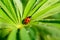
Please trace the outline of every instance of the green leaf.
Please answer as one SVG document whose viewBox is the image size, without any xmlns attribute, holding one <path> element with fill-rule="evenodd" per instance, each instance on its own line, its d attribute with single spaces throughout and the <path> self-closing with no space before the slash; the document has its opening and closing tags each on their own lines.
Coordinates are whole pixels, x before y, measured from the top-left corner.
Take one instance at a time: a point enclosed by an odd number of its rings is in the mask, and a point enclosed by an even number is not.
<svg viewBox="0 0 60 40">
<path fill-rule="evenodd" d="M 52 15 L 44 19 L 60 19 L 60 13 L 59 13 Z"/>
<path fill-rule="evenodd" d="M 38 22 L 49 23 L 56 23 L 60 24 L 60 19 L 41 19 L 43 20 L 38 20 Z"/>
<path fill-rule="evenodd" d="M 0 22 L 5 21 L 3 22 L 14 24 L 13 20 L 11 20 L 3 9 L 0 9 Z M 8 19 L 8 20 L 7 21 L 7 19 Z"/>
<path fill-rule="evenodd" d="M 23 19 L 26 17 L 29 12 L 36 1 L 37 0 L 29 0 L 25 8 L 23 15 Z"/>
<path fill-rule="evenodd" d="M 12 3 L 11 0 L 1 0 L 6 7 L 9 11 L 14 19 L 17 21 L 17 19 L 15 11 Z"/>
<path fill-rule="evenodd" d="M 7 39 L 8 40 L 16 40 L 16 36 L 17 30 L 15 28 L 14 31 L 13 29 Z"/>
<path fill-rule="evenodd" d="M 0 29 L 0 36 L 1 38 L 1 33 L 2 31 Z"/>
<path fill-rule="evenodd" d="M 28 16 L 32 16 L 32 14 L 36 12 L 47 0 L 41 0 L 36 6 L 33 10 L 31 10 L 29 14 L 28 15 Z"/>
<path fill-rule="evenodd" d="M 23 6 L 20 0 L 13 0 L 14 5 L 16 9 L 16 14 L 18 21 L 17 19 L 18 23 L 21 23 L 22 14 L 23 10 Z"/>
<path fill-rule="evenodd" d="M 16 6 L 20 13 L 21 18 L 22 16 L 23 10 L 23 6 L 20 0 L 14 0 Z"/>
<path fill-rule="evenodd" d="M 23 12 L 29 0 L 21 0 L 23 7 Z"/>
<path fill-rule="evenodd" d="M 39 32 L 35 29 L 37 28 L 35 28 L 31 26 L 31 27 L 27 29 L 29 31 L 29 35 L 32 40 L 35 40 L 37 35 L 37 32 Z"/>
<path fill-rule="evenodd" d="M 20 29 L 20 30 L 19 34 L 20 32 L 20 36 L 21 40 L 31 40 L 29 35 L 28 34 L 27 30 L 24 28 Z"/>
<path fill-rule="evenodd" d="M 16 22 L 9 11 L 8 10 L 4 4 L 0 1 L 1 6 L 6 13 L 9 17 L 9 18 L 15 22 Z"/>
<path fill-rule="evenodd" d="M 60 0 L 0 0 L 0 37 L 3 38 L 7 35 L 8 35 L 8 36 L 7 40 L 40 40 L 40 39 L 43 40 L 60 40 L 60 19 L 53 19 L 55 18 L 51 19 L 46 17 L 53 16 L 54 14 L 57 15 L 55 14 L 60 13 Z M 31 20 L 29 24 L 26 25 L 22 24 L 23 19 L 29 16 L 30 16 L 31 16 Z M 0 39 L 2 40 L 6 40 L 7 39 Z M 18 28 L 18 29 L 15 28 L 19 27 Z M 46 18 L 48 19 L 45 19 Z M 22 27 L 23 26 L 25 27 Z M 21 27 L 23 28 L 20 28 Z"/>
<path fill-rule="evenodd" d="M 51 6 L 56 3 L 60 1 L 58 0 L 47 0 L 38 10 L 37 12 L 45 9 L 50 6 Z"/>
<path fill-rule="evenodd" d="M 53 15 L 59 13 L 60 13 L 59 9 L 60 11 L 60 6 L 57 7 L 51 10 L 40 16 L 41 19 L 42 17 L 42 19 Z"/>
<path fill-rule="evenodd" d="M 36 12 L 33 16 L 32 14 L 32 19 L 43 19 L 44 18 L 52 15 L 60 12 L 59 9 L 60 11 L 60 3 L 57 3 L 53 5 L 49 7 L 48 7 L 45 9 L 39 12 Z"/>
<path fill-rule="evenodd" d="M 37 29 L 38 27 L 39 32 L 40 32 L 46 35 L 49 35 L 53 38 L 58 39 L 56 40 L 60 39 L 60 24 L 54 23 L 45 23 L 39 22 L 36 24 L 34 24 Z"/>
<path fill-rule="evenodd" d="M 6 23 L 10 23 L 8 21 L 0 17 L 0 24 L 1 22 Z"/>
<path fill-rule="evenodd" d="M 31 37 L 32 40 L 35 40 L 36 36 L 35 30 L 31 28 L 32 29 L 28 29 L 30 30 L 29 33 Z"/>
<path fill-rule="evenodd" d="M 11 31 L 11 29 L 9 28 L 1 28 L 1 37 L 3 38 L 7 36 Z"/>
<path fill-rule="evenodd" d="M 16 29 L 17 28 L 13 25 L 1 22 L 0 23 L 0 24 L 1 36 L 3 38 L 9 34 L 12 30 Z"/>
</svg>

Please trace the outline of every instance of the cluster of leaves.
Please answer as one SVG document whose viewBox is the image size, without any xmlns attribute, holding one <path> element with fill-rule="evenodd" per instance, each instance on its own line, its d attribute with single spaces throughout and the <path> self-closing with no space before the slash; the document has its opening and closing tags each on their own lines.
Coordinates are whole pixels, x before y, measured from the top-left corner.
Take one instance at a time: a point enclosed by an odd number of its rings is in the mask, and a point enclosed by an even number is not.
<svg viewBox="0 0 60 40">
<path fill-rule="evenodd" d="M 0 0 L 0 40 L 60 40 L 60 0 Z M 27 24 L 26 25 L 21 22 L 27 17 L 28 17 L 31 16 L 31 21 Z"/>
</svg>

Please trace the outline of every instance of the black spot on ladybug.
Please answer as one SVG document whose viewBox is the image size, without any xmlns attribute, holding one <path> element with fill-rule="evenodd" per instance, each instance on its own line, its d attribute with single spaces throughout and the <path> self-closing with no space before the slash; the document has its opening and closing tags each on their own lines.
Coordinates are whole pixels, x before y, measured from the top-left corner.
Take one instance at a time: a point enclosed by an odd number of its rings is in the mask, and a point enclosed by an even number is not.
<svg viewBox="0 0 60 40">
<path fill-rule="evenodd" d="M 26 17 L 23 21 L 23 24 L 28 24 L 29 23 L 31 19 L 30 20 L 31 16 L 28 16 L 30 17 Z"/>
</svg>

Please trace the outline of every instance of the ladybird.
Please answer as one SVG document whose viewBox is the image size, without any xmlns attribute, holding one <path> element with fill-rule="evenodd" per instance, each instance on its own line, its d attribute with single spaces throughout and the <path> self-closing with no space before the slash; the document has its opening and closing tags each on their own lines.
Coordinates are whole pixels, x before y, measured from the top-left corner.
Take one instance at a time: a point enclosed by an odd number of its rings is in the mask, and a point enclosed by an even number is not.
<svg viewBox="0 0 60 40">
<path fill-rule="evenodd" d="M 23 20 L 24 25 L 25 24 L 28 24 L 29 23 L 31 19 L 30 20 L 31 16 L 27 17 Z"/>
</svg>

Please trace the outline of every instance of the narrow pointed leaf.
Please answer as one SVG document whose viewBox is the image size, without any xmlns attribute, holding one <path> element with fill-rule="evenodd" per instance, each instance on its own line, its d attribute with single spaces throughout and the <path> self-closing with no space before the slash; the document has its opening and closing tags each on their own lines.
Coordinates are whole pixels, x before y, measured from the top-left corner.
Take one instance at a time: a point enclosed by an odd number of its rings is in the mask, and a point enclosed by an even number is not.
<svg viewBox="0 0 60 40">
<path fill-rule="evenodd" d="M 33 10 L 32 9 L 28 15 L 28 16 L 32 16 L 43 4 L 48 0 L 41 0 L 36 6 Z"/>
<path fill-rule="evenodd" d="M 21 0 L 23 7 L 23 12 L 29 0 Z"/>
<path fill-rule="evenodd" d="M 19 5 L 18 3 L 17 0 L 13 0 L 14 5 L 16 10 L 16 15 L 18 20 L 17 21 L 18 21 L 18 23 L 21 23 L 21 17 L 22 16 L 20 12 L 23 9 L 21 7 L 19 7 Z M 20 10 L 20 8 L 22 9 Z M 19 1 L 19 0 L 18 1 Z M 22 6 L 22 5 L 21 6 Z"/>
<path fill-rule="evenodd" d="M 16 40 L 16 36 L 17 30 L 15 29 L 14 31 L 13 29 L 7 39 L 8 40 Z"/>
<path fill-rule="evenodd" d="M 9 11 L 8 10 L 4 4 L 0 1 L 1 6 L 8 16 L 15 22 L 16 22 Z"/>
<path fill-rule="evenodd" d="M 20 36 L 21 40 L 31 40 L 26 29 L 24 28 L 23 27 L 20 31 Z"/>
<path fill-rule="evenodd" d="M 23 16 L 23 19 L 26 17 L 29 12 L 36 1 L 37 0 L 29 0 L 25 8 Z"/>
<path fill-rule="evenodd" d="M 38 21 L 39 22 L 50 23 L 56 23 L 60 24 L 60 19 L 43 19 Z"/>
<path fill-rule="evenodd" d="M 43 10 L 52 5 L 60 1 L 58 0 L 47 0 L 39 9 L 37 12 Z"/>
<path fill-rule="evenodd" d="M 51 10 L 40 16 L 41 19 L 42 17 L 42 19 L 53 15 L 59 13 L 60 13 L 59 9 L 60 11 L 60 6 L 57 7 Z"/>
<path fill-rule="evenodd" d="M 38 28 L 38 29 L 41 33 L 44 33 L 45 35 L 50 35 L 52 38 L 55 38 L 57 40 L 59 39 L 60 40 L 60 24 L 57 24 L 57 23 L 42 23 L 42 22 L 38 23 L 36 25 L 34 24 L 36 28 Z M 38 26 L 37 26 L 38 25 Z"/>
<path fill-rule="evenodd" d="M 56 13 L 58 14 L 55 14 L 45 18 L 46 19 L 60 19 L 60 13 Z"/>
<path fill-rule="evenodd" d="M 54 14 L 56 10 L 56 13 L 60 12 L 60 11 L 57 11 L 60 10 L 59 6 L 60 7 L 60 3 L 57 3 L 49 7 L 48 7 L 45 9 L 41 11 L 36 13 L 32 16 L 32 19 L 35 19 L 38 18 L 39 19 L 41 17 L 41 15 L 43 15 L 46 16 L 45 14 L 46 12 L 49 12 L 49 14 L 47 13 L 48 14 L 47 16 L 48 17 L 48 15 L 50 16 Z M 57 10 L 56 8 L 58 8 Z M 51 14 L 50 12 L 52 12 Z M 51 10 L 52 10 L 52 11 Z"/>
<path fill-rule="evenodd" d="M 11 0 L 1 0 L 6 7 L 9 11 L 14 19 L 17 21 L 16 14 L 12 3 Z"/>
<path fill-rule="evenodd" d="M 1 8 L 0 10 L 0 21 L 1 21 L 5 20 L 5 22 L 9 23 L 13 23 L 13 22 L 7 15 Z M 2 19 L 3 20 L 1 20 L 1 19 Z M 8 19 L 8 20 L 7 21 L 7 19 Z"/>
<path fill-rule="evenodd" d="M 23 10 L 23 6 L 20 0 L 14 0 L 14 1 L 16 4 L 16 6 L 20 13 L 19 15 L 22 17 Z"/>
</svg>

